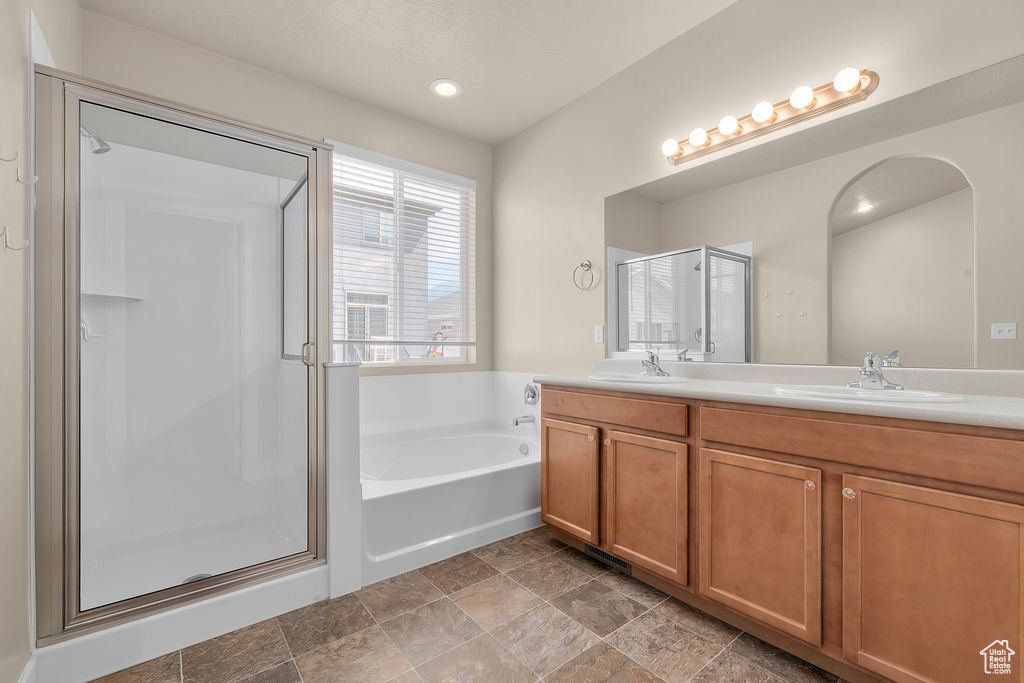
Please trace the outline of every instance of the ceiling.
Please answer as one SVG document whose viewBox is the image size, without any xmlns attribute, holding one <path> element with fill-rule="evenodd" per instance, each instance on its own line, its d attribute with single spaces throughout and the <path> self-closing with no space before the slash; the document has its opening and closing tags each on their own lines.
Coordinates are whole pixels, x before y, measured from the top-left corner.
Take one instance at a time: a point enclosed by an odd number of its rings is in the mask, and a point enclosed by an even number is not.
<svg viewBox="0 0 1024 683">
<path fill-rule="evenodd" d="M 360 0 L 80 0 L 81 7 L 173 38 L 271 72 L 491 146 L 503 142 L 731 4 L 731 0 Z M 463 86 L 462 96 L 449 100 L 438 98 L 427 89 L 432 79 L 453 78 Z"/>
<path fill-rule="evenodd" d="M 945 160 L 921 156 L 912 156 L 890 159 L 866 172 L 851 185 L 837 202 L 831 217 L 832 235 L 836 236 L 956 192 L 970 187 L 968 180 L 958 168 Z M 860 208 L 870 206 L 865 211 Z"/>
</svg>

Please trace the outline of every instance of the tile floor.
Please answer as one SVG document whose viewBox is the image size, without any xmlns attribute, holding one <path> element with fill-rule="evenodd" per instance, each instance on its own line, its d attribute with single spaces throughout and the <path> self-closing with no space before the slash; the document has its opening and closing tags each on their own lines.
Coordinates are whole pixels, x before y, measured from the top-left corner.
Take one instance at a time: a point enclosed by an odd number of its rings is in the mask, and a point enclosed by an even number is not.
<svg viewBox="0 0 1024 683">
<path fill-rule="evenodd" d="M 541 681 L 552 683 L 834 683 L 840 679 L 616 571 L 555 540 L 542 527 L 381 582 L 340 598 L 317 603 L 99 679 L 103 683 L 484 683 Z"/>
</svg>

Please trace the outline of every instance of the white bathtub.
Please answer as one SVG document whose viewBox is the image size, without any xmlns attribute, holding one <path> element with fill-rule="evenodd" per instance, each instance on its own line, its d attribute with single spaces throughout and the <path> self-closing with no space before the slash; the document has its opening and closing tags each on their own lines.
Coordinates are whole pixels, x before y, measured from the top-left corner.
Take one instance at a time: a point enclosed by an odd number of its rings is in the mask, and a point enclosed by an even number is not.
<svg viewBox="0 0 1024 683">
<path fill-rule="evenodd" d="M 373 583 L 535 527 L 540 526 L 540 442 L 530 433 L 522 434 L 492 426 L 473 425 L 445 431 L 429 430 L 391 440 L 374 439 L 361 445 L 361 468 L 363 535 L 363 585 Z M 528 452 L 524 455 L 519 450 L 524 444 Z"/>
</svg>

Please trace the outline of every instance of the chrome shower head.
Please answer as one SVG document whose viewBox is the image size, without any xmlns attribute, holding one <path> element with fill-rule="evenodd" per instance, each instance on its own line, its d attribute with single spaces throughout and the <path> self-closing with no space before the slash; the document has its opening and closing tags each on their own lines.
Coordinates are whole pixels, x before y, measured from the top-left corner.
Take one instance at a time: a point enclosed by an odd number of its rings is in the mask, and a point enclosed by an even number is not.
<svg viewBox="0 0 1024 683">
<path fill-rule="evenodd" d="M 89 141 L 90 149 L 93 154 L 103 154 L 109 152 L 111 149 L 110 145 L 97 136 L 89 132 L 84 126 L 80 126 L 80 134 Z"/>
</svg>

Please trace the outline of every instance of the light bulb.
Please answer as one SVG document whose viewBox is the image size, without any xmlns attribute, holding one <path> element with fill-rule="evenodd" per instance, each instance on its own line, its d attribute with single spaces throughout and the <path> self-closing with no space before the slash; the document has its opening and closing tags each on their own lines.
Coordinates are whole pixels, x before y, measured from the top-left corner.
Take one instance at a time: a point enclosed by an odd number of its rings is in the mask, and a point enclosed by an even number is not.
<svg viewBox="0 0 1024 683">
<path fill-rule="evenodd" d="M 833 82 L 834 88 L 840 92 L 849 92 L 857 88 L 860 83 L 860 71 L 852 67 L 843 69 L 838 73 Z"/>
<path fill-rule="evenodd" d="M 675 156 L 679 151 L 679 141 L 675 139 L 669 138 L 664 141 L 661 148 L 662 153 L 666 156 Z"/>
<path fill-rule="evenodd" d="M 800 86 L 793 91 L 789 101 L 791 106 L 797 109 L 805 109 L 812 105 L 814 101 L 814 90 L 808 86 Z"/>
<path fill-rule="evenodd" d="M 762 123 L 770 121 L 774 116 L 774 109 L 772 104 L 766 101 L 762 101 L 755 106 L 752 111 L 752 117 L 755 122 Z"/>
<path fill-rule="evenodd" d="M 688 140 L 690 145 L 697 147 L 702 147 L 706 145 L 708 141 L 708 135 L 706 130 L 698 127 L 691 131 Z"/>
<path fill-rule="evenodd" d="M 431 91 L 438 96 L 444 98 L 454 98 L 461 94 L 462 88 L 459 83 L 451 79 L 441 78 L 443 79 L 437 79 L 431 82 L 430 87 Z"/>
<path fill-rule="evenodd" d="M 871 210 L 875 205 L 871 203 L 861 203 L 857 208 L 857 212 L 863 213 Z"/>
<path fill-rule="evenodd" d="M 729 136 L 733 135 L 739 131 L 739 124 L 737 118 L 733 116 L 725 116 L 720 121 L 718 125 L 718 130 L 722 135 Z"/>
</svg>

